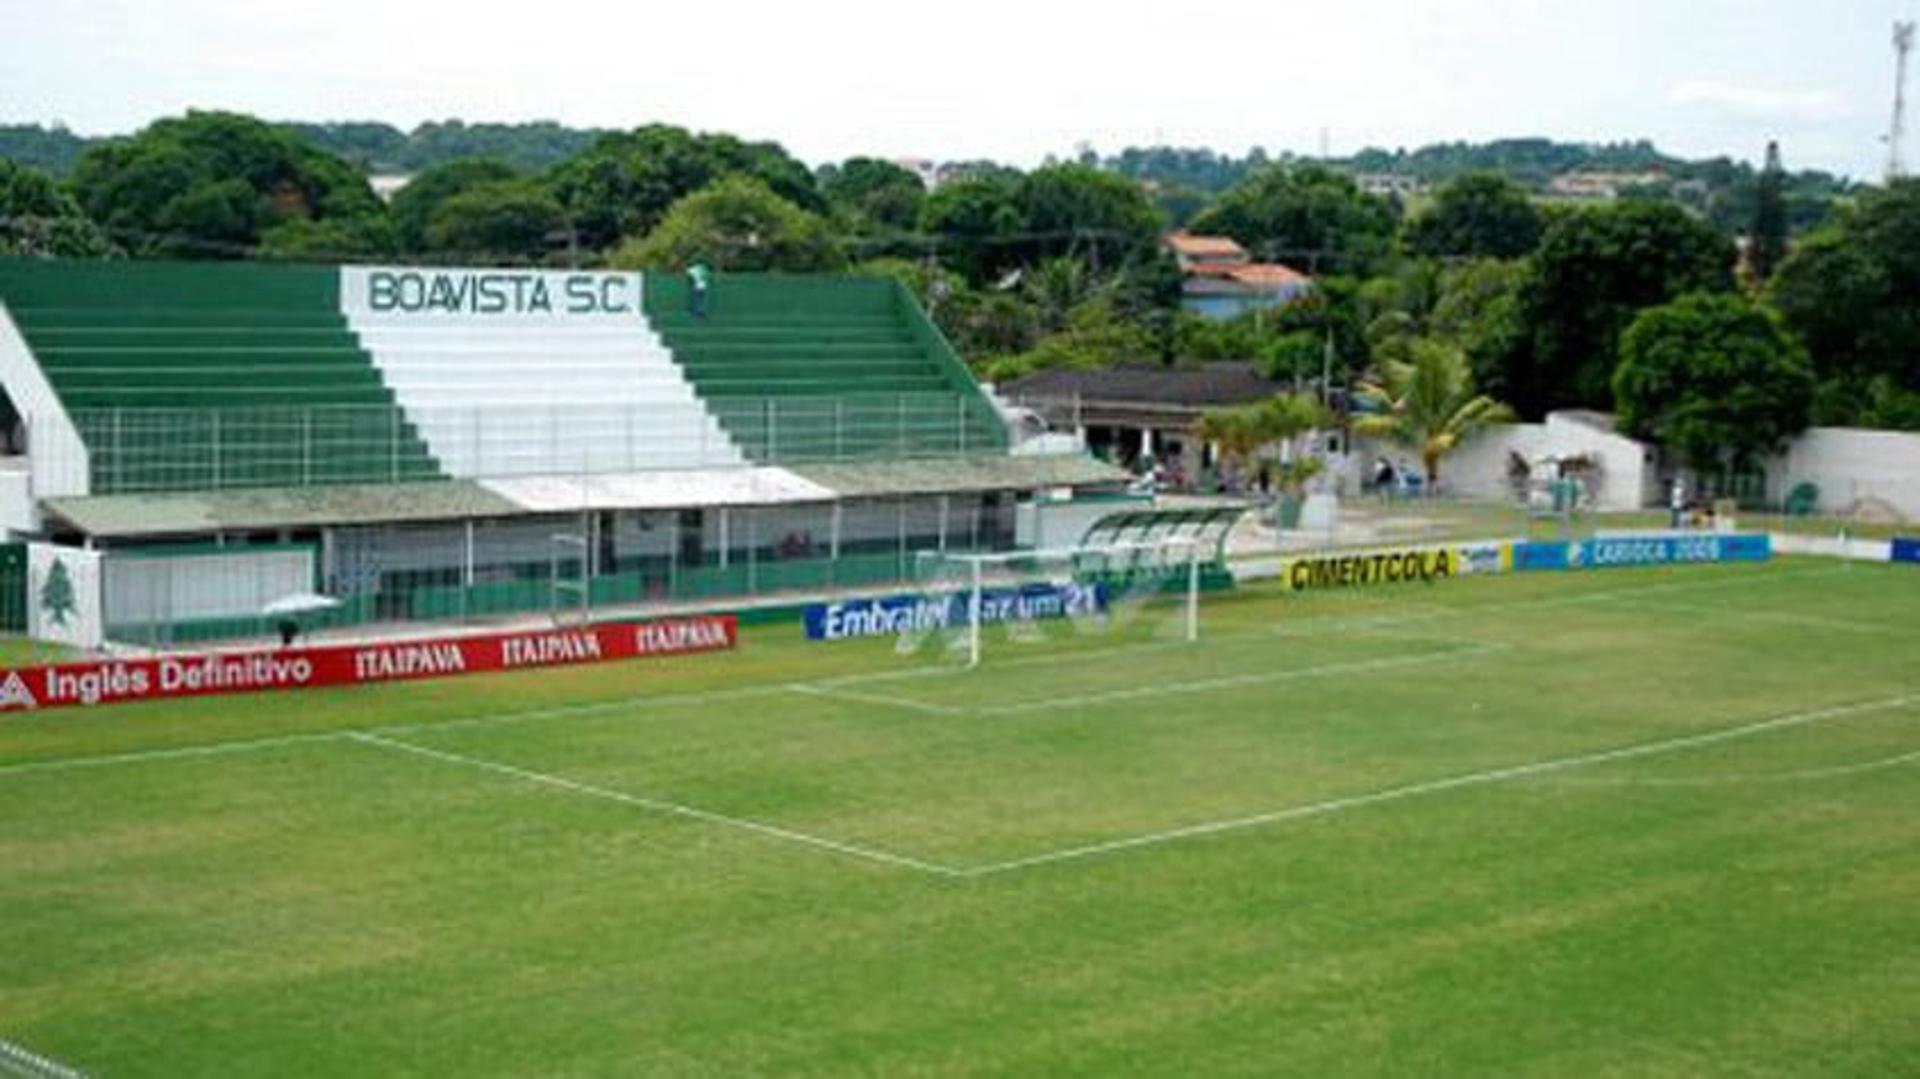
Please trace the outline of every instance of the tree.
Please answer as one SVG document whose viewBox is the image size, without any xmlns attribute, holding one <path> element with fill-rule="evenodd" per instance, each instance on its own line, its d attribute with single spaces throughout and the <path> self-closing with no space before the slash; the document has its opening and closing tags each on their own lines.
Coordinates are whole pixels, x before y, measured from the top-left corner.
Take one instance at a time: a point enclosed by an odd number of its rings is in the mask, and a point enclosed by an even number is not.
<svg viewBox="0 0 1920 1079">
<path fill-rule="evenodd" d="M 1084 263 L 1071 258 L 1058 257 L 1047 259 L 1032 268 L 1023 279 L 1022 290 L 1034 308 L 1043 332 L 1056 332 L 1065 327 L 1072 310 L 1106 290 L 1104 283 L 1097 279 Z"/>
<path fill-rule="evenodd" d="M 1863 423 L 1876 395 L 1920 392 L 1920 180 L 1901 180 L 1861 197 L 1853 212 L 1802 240 L 1781 264 L 1766 295 L 1809 350 L 1820 388 L 1816 418 L 1820 423 Z"/>
<path fill-rule="evenodd" d="M 87 217 L 76 202 L 49 177 L 40 172 L 0 158 L 0 254 L 76 257 L 99 257 L 110 253 L 112 246 L 97 225 Z"/>
<path fill-rule="evenodd" d="M 579 229 L 582 244 L 598 249 L 653 231 L 677 201 L 726 177 L 742 174 L 757 179 L 779 197 L 806 211 L 821 212 L 827 208 L 809 170 L 774 143 L 751 143 L 723 134 L 696 134 L 668 125 L 650 125 L 633 131 L 603 135 L 587 149 L 554 169 L 549 178 L 553 193 Z"/>
<path fill-rule="evenodd" d="M 609 265 L 627 269 L 681 269 L 699 258 L 720 270 L 769 270 L 810 271 L 830 268 L 840 261 L 835 241 L 824 219 L 787 202 L 762 181 L 749 176 L 728 176 L 674 203 L 658 226 L 642 239 L 628 240 L 609 256 Z"/>
<path fill-rule="evenodd" d="M 487 158 L 462 158 L 435 165 L 416 175 L 392 197 L 389 210 L 399 242 L 405 251 L 422 252 L 428 248 L 427 229 L 429 220 L 443 202 L 476 186 L 515 179 L 518 173 L 505 162 Z"/>
<path fill-rule="evenodd" d="M 531 180 L 502 180 L 476 185 L 445 199 L 433 210 L 425 232 L 426 248 L 489 260 L 536 261 L 548 250 L 554 236 L 565 231 L 565 215 L 557 200 L 541 185 Z"/>
<path fill-rule="evenodd" d="M 1622 336 L 1620 364 L 1613 381 L 1617 419 L 1623 430 L 1677 450 L 1694 468 L 1715 472 L 1749 466 L 1808 425 L 1814 388 L 1812 371 L 1803 348 L 1785 330 L 1776 315 L 1732 294 L 1693 294 L 1640 313 Z"/>
<path fill-rule="evenodd" d="M 134 137 L 95 144 L 77 162 L 72 183 L 79 202 L 91 217 L 136 254 L 240 258 L 251 254 L 273 229 L 301 222 L 350 222 L 384 218 L 384 209 L 362 175 L 349 164 L 304 142 L 290 133 L 247 116 L 218 112 L 189 112 L 185 117 L 158 121 Z M 378 230 L 348 230 L 342 235 L 378 235 Z"/>
<path fill-rule="evenodd" d="M 1522 308 L 1522 291 L 1529 277 L 1526 262 L 1478 259 L 1447 267 L 1441 274 L 1436 301 L 1427 321 L 1429 333 L 1458 345 L 1468 357 L 1476 385 L 1498 399 L 1506 395 L 1505 372 L 1520 368 L 1529 346 Z"/>
<path fill-rule="evenodd" d="M 1529 255 L 1539 243 L 1542 231 L 1541 216 L 1525 189 L 1497 174 L 1483 172 L 1466 174 L 1438 189 L 1433 206 L 1407 225 L 1407 246 L 1415 253 L 1430 257 L 1484 257 L 1511 259 Z"/>
<path fill-rule="evenodd" d="M 1316 399 L 1302 394 L 1277 394 L 1263 400 L 1244 405 L 1210 409 L 1201 414 L 1195 425 L 1196 436 L 1217 446 L 1222 459 L 1230 471 L 1246 465 L 1263 447 L 1280 443 L 1290 448 L 1296 439 L 1328 423 L 1327 413 Z"/>
<path fill-rule="evenodd" d="M 1502 395 L 1524 415 L 1538 416 L 1554 408 L 1573 406 L 1604 408 L 1612 398 L 1611 383 L 1620 333 L 1638 312 L 1692 291 L 1724 291 L 1731 288 L 1734 249 L 1730 240 L 1674 204 L 1627 202 L 1577 211 L 1550 226 L 1532 263 L 1533 271 L 1522 290 L 1523 312 L 1531 347 L 1512 356 L 1517 366 L 1501 372 Z"/>
<path fill-rule="evenodd" d="M 1788 238 L 1788 221 L 1784 190 L 1785 179 L 1777 142 L 1769 142 L 1767 151 L 1766 164 L 1757 182 L 1756 199 L 1749 235 L 1748 264 L 1756 281 L 1763 283 L 1770 279 L 1786 254 Z"/>
<path fill-rule="evenodd" d="M 1227 234 L 1259 257 L 1286 262 L 1308 272 L 1367 273 L 1388 255 L 1396 225 L 1387 201 L 1361 191 L 1349 176 L 1318 166 L 1275 167 L 1256 173 L 1224 193 L 1214 204 L 1193 219 L 1193 232 Z"/>
<path fill-rule="evenodd" d="M 1391 439 L 1419 453 L 1430 490 L 1438 483 L 1440 460 L 1465 437 L 1487 425 L 1512 420 L 1512 411 L 1505 405 L 1476 392 L 1466 356 L 1454 345 L 1432 339 L 1420 339 L 1412 343 L 1410 361 L 1386 363 L 1380 379 L 1360 384 L 1356 397 L 1370 414 L 1359 416 L 1352 426 L 1360 434 Z"/>
<path fill-rule="evenodd" d="M 939 186 L 923 203 L 919 228 L 935 242 L 941 258 L 974 285 L 982 284 L 1016 263 L 1015 238 L 1023 226 L 1021 210 L 1014 200 L 1014 184 L 1001 178 L 964 180 Z"/>
<path fill-rule="evenodd" d="M 852 216 L 855 224 L 870 230 L 876 228 L 899 232 L 911 230 L 916 223 L 927 192 L 918 175 L 888 161 L 867 157 L 853 157 L 837 166 L 827 166 L 821 170 L 821 188 L 830 204 Z"/>
<path fill-rule="evenodd" d="M 1028 239 L 1021 245 L 1023 260 L 1030 263 L 1047 257 L 1074 256 L 1085 259 L 1097 270 L 1118 265 L 1121 260 L 1156 241 L 1163 220 L 1137 182 L 1081 164 L 1065 164 L 1040 168 L 1020 179 L 1012 194 Z"/>
</svg>

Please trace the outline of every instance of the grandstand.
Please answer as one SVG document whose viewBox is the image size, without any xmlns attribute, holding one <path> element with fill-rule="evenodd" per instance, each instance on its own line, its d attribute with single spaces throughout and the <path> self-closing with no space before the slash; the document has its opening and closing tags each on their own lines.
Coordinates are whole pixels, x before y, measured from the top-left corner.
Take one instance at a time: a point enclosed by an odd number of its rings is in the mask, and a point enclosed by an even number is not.
<svg viewBox="0 0 1920 1079">
<path fill-rule="evenodd" d="M 679 279 L 630 273 L 438 268 L 0 259 L 0 381 L 14 420 L 10 456 L 0 468 L 0 519 L 11 539 L 40 538 L 102 551 L 107 635 L 155 643 L 260 632 L 260 603 L 300 582 L 345 601 L 332 621 L 469 617 L 547 608 L 557 573 L 577 573 L 594 605 L 712 601 L 905 580 L 920 549 L 1000 549 L 1013 544 L 1022 504 L 1040 490 L 1108 488 L 1124 477 L 1083 455 L 1027 456 L 1013 451 L 998 410 L 904 288 L 888 279 L 729 274 L 717 280 L 710 318 L 691 318 Z M 219 588 L 191 568 L 199 555 L 220 559 Z M 248 571 L 238 549 L 276 560 L 273 571 Z M 556 537 L 571 537 L 574 566 L 564 567 Z"/>
</svg>

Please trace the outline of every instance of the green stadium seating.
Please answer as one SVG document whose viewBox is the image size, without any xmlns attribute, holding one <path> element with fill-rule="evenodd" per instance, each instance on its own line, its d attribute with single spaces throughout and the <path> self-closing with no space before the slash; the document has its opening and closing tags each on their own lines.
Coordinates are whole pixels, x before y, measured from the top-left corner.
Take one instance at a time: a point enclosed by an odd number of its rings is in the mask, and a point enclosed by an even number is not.
<svg viewBox="0 0 1920 1079">
<path fill-rule="evenodd" d="M 100 262 L 0 259 L 0 295 L 88 446 L 95 493 L 427 479 L 443 474 L 341 316 L 334 268 L 230 263 Z"/>
<path fill-rule="evenodd" d="M 1004 426 L 967 371 L 904 288 L 889 279 L 765 274 L 719 274 L 709 294 L 708 318 L 695 319 L 687 309 L 687 285 L 682 277 L 660 274 L 646 279 L 647 315 L 721 425 L 752 460 L 775 463 L 992 452 L 1006 449 Z"/>
</svg>

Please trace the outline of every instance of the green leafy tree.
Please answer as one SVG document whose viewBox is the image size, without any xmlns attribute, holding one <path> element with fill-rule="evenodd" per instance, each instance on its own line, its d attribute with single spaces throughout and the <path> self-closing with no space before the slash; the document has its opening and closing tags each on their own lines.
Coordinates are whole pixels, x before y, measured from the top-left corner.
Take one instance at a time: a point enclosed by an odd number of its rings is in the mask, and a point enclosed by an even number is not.
<svg viewBox="0 0 1920 1079">
<path fill-rule="evenodd" d="M 1832 225 L 1804 238 L 1781 264 L 1766 295 L 1809 350 L 1820 387 L 1815 421 L 1832 424 L 1867 423 L 1876 397 L 1893 402 L 1899 394 L 1920 392 L 1920 180 L 1903 180 L 1862 196 L 1854 210 Z"/>
<path fill-rule="evenodd" d="M 384 217 L 384 208 L 355 167 L 300 140 L 293 134 L 250 117 L 220 112 L 190 112 L 186 117 L 157 121 L 134 137 L 95 144 L 78 162 L 71 183 L 86 213 L 137 254 L 194 257 L 244 257 L 274 229 L 298 222 L 344 222 Z"/>
<path fill-rule="evenodd" d="M 1260 258 L 1281 261 L 1311 273 L 1368 274 L 1390 254 L 1396 223 L 1387 201 L 1361 191 L 1349 176 L 1320 166 L 1274 167 L 1254 174 L 1221 195 L 1213 205 L 1195 217 L 1191 227 L 1195 232 L 1229 235 Z"/>
<path fill-rule="evenodd" d="M 748 175 L 728 176 L 674 203 L 658 226 L 642 239 L 627 241 L 611 254 L 609 264 L 620 269 L 682 269 L 696 260 L 703 260 L 716 269 L 738 271 L 812 271 L 832 268 L 841 262 L 837 244 L 824 218 L 795 206 L 778 195 L 765 183 Z"/>
<path fill-rule="evenodd" d="M 432 211 L 424 238 L 428 249 L 495 261 L 537 261 L 566 229 L 565 215 L 557 200 L 541 185 L 531 180 L 508 180 L 479 184 L 446 198 Z"/>
<path fill-rule="evenodd" d="M 113 248 L 105 235 L 70 196 L 49 177 L 38 171 L 0 158 L 0 254 L 76 257 L 97 257 L 109 254 Z"/>
<path fill-rule="evenodd" d="M 821 188 L 832 207 L 851 215 L 854 224 L 864 230 L 910 231 L 916 225 L 926 194 L 925 186 L 916 174 L 890 162 L 868 157 L 853 157 L 836 166 L 821 169 Z"/>
<path fill-rule="evenodd" d="M 461 158 L 433 166 L 416 175 L 391 198 L 390 214 L 400 246 L 408 252 L 423 252 L 428 248 L 427 233 L 428 223 L 436 210 L 447 200 L 477 186 L 513 180 L 519 175 L 510 165 L 496 159 L 478 158 Z"/>
<path fill-rule="evenodd" d="M 1022 259 L 1029 263 L 1049 257 L 1073 256 L 1087 260 L 1096 271 L 1117 266 L 1125 258 L 1155 243 L 1161 229 L 1163 219 L 1136 181 L 1082 164 L 1064 164 L 1040 168 L 1022 177 L 1012 192 L 1027 239 L 1021 246 Z"/>
<path fill-rule="evenodd" d="M 1518 369 L 1525 361 L 1525 351 L 1530 347 L 1522 304 L 1522 293 L 1528 278 L 1527 264 L 1518 260 L 1477 259 L 1449 266 L 1441 274 L 1437 298 L 1427 321 L 1429 333 L 1452 342 L 1466 353 L 1477 385 L 1498 399 L 1506 395 L 1505 372 Z"/>
<path fill-rule="evenodd" d="M 1412 342 L 1409 361 L 1385 363 L 1380 378 L 1360 384 L 1356 397 L 1367 414 L 1355 418 L 1353 429 L 1362 434 L 1390 439 L 1418 453 L 1430 488 L 1440 480 L 1440 460 L 1470 434 L 1490 424 L 1509 421 L 1514 415 L 1506 405 L 1476 391 L 1467 358 L 1455 345 L 1429 338 Z"/>
<path fill-rule="evenodd" d="M 921 210 L 920 229 L 936 247 L 941 259 L 975 285 L 981 285 L 1018 263 L 1017 237 L 1023 228 L 1022 212 L 1014 197 L 1014 184 L 1002 178 L 985 178 L 943 184 L 928 196 Z"/>
<path fill-rule="evenodd" d="M 1212 409 L 1202 412 L 1193 429 L 1197 437 L 1215 444 L 1229 472 L 1239 475 L 1263 448 L 1279 444 L 1292 448 L 1299 438 L 1331 421 L 1327 412 L 1315 398 L 1299 394 L 1277 394 L 1263 400 L 1244 405 Z M 1303 481 L 1310 473 L 1297 468 L 1294 474 Z"/>
<path fill-rule="evenodd" d="M 1763 283 L 1770 279 L 1786 254 L 1788 242 L 1788 214 L 1784 192 L 1785 178 L 1781 162 L 1778 144 L 1769 142 L 1766 165 L 1757 181 L 1756 198 L 1749 236 L 1748 264 L 1756 280 Z"/>
<path fill-rule="evenodd" d="M 1621 338 L 1621 360 L 1613 381 L 1617 419 L 1625 431 L 1675 449 L 1695 468 L 1712 471 L 1749 466 L 1808 426 L 1815 382 L 1804 349 L 1782 328 L 1777 315 L 1732 294 L 1694 294 L 1640 313 Z"/>
<path fill-rule="evenodd" d="M 827 208 L 810 171 L 776 144 L 747 142 L 724 134 L 696 134 L 668 125 L 651 125 L 628 132 L 603 135 L 584 151 L 555 168 L 550 176 L 551 190 L 579 230 L 582 244 L 596 250 L 652 231 L 679 200 L 724 178 L 740 175 L 754 178 L 781 198 L 805 211 L 819 213 Z"/>
<path fill-rule="evenodd" d="M 1413 253 L 1431 257 L 1518 258 L 1530 254 L 1539 243 L 1543 227 L 1540 214 L 1526 190 L 1496 173 L 1471 173 L 1447 183 L 1437 191 L 1432 207 L 1407 224 L 1407 246 Z"/>
<path fill-rule="evenodd" d="M 1098 369 L 1149 358 L 1153 355 L 1154 342 L 1143 328 L 1121 317 L 1109 301 L 1097 299 L 1082 304 L 1072 312 L 1063 328 L 1040 339 L 1030 350 L 1016 355 L 993 358 L 986 363 L 986 376 L 995 381 L 1006 381 L 1041 370 L 1060 368 L 1079 369 Z"/>
<path fill-rule="evenodd" d="M 1657 306 L 1689 292 L 1730 290 L 1735 249 L 1729 239 L 1677 206 L 1663 203 L 1626 202 L 1578 211 L 1550 226 L 1533 261 L 1533 270 L 1523 290 L 1523 305 L 1531 346 L 1510 356 L 1518 366 L 1501 372 L 1502 394 L 1524 415 L 1537 416 L 1560 406 L 1605 407 L 1612 397 L 1611 384 L 1620 333 L 1641 309 Z"/>
</svg>

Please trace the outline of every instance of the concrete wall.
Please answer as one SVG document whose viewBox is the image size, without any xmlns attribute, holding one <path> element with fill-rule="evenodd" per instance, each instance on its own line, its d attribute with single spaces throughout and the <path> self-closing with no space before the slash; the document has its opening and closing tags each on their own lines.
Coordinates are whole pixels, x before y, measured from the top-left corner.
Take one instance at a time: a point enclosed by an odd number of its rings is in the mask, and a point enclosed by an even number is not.
<svg viewBox="0 0 1920 1079">
<path fill-rule="evenodd" d="M 1514 498 L 1507 471 L 1513 453 L 1531 461 L 1544 457 L 1595 456 L 1601 463 L 1601 478 L 1593 494 L 1598 508 L 1605 510 L 1631 510 L 1660 503 L 1659 477 L 1650 447 L 1597 426 L 1577 416 L 1553 412 L 1540 424 L 1513 424 L 1490 427 L 1469 438 L 1443 459 L 1440 468 L 1443 491 L 1458 497 L 1504 500 Z M 1419 468 L 1418 455 L 1402 447 L 1357 438 L 1344 466 L 1347 489 L 1353 491 L 1380 455 Z"/>
<path fill-rule="evenodd" d="M 1920 434 L 1845 428 L 1812 428 L 1793 441 L 1785 452 L 1768 463 L 1769 499 L 1781 502 L 1799 483 L 1812 483 L 1819 488 L 1818 510 L 1823 513 L 1849 514 L 1861 500 L 1881 500 L 1907 520 L 1920 519 Z"/>
<path fill-rule="evenodd" d="M 88 495 L 91 483 L 88 451 L 58 395 L 54 391 L 4 304 L 0 304 L 0 380 L 19 414 L 26 419 L 33 496 Z M 19 518 L 18 511 L 10 513 L 9 518 Z"/>
</svg>

